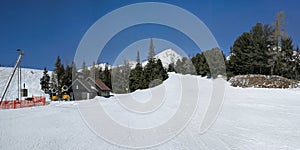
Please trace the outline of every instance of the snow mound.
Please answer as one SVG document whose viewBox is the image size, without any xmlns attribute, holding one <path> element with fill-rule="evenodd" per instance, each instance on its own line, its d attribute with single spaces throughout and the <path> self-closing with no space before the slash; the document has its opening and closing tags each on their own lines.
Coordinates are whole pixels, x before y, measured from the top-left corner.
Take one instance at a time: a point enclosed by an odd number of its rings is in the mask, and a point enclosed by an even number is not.
<svg viewBox="0 0 300 150">
<path fill-rule="evenodd" d="M 29 69 L 25 68 L 21 68 L 22 73 L 21 74 L 21 80 L 22 89 L 25 83 L 25 88 L 29 89 L 28 90 L 28 96 L 33 96 L 31 95 L 38 96 L 42 96 L 45 94 L 44 93 L 41 89 L 40 83 L 40 79 L 43 75 L 43 70 Z M 18 81 L 17 72 L 16 72 L 12 80 L 5 97 L 5 100 L 13 100 L 17 98 L 18 90 Z M 9 77 L 13 70 L 13 68 L 9 67 L 0 67 L 0 88 L 1 96 L 4 91 L 5 85 Z M 51 75 L 51 72 L 48 72 L 49 75 Z"/>
</svg>

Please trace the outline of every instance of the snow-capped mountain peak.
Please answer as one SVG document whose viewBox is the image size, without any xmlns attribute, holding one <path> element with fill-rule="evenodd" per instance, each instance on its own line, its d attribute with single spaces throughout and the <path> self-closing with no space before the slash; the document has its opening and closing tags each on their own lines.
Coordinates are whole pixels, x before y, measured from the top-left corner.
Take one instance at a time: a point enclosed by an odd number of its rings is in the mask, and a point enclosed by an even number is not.
<svg viewBox="0 0 300 150">
<path fill-rule="evenodd" d="M 167 49 L 161 52 L 156 55 L 155 56 L 156 59 L 160 59 L 162 62 L 164 66 L 169 64 L 172 63 L 176 63 L 177 60 L 182 59 L 182 55 L 181 57 L 178 53 L 171 49 Z"/>
<path fill-rule="evenodd" d="M 178 62 L 176 61 L 178 60 L 184 58 L 175 51 L 171 49 L 167 49 L 165 50 L 164 50 L 154 56 L 155 59 L 160 59 L 164 67 L 167 68 L 169 64 L 174 63 Z M 145 66 L 148 62 L 149 61 L 146 61 L 142 62 L 142 65 Z"/>
<path fill-rule="evenodd" d="M 182 56 L 178 54 L 175 50 L 169 49 L 167 49 L 160 52 L 153 57 L 156 59 L 160 59 L 162 63 L 165 68 L 168 68 L 168 65 L 172 63 L 176 63 L 177 61 L 178 60 L 183 58 Z M 130 68 L 133 69 L 134 69 L 137 63 L 136 61 L 132 60 L 128 60 L 127 63 L 129 63 Z M 101 68 L 103 72 L 103 69 L 104 71 L 106 64 L 104 63 L 100 63 L 102 64 L 96 64 L 95 67 L 97 68 Z M 123 66 L 124 64 L 114 66 L 107 64 L 108 65 L 108 69 L 111 69 L 118 66 Z M 144 61 L 141 62 L 141 63 L 143 67 L 147 65 L 146 64 L 149 62 L 146 60 Z M 93 67 L 91 66 L 86 67 L 90 70 Z M 81 69 L 77 70 L 80 72 L 83 70 Z"/>
</svg>

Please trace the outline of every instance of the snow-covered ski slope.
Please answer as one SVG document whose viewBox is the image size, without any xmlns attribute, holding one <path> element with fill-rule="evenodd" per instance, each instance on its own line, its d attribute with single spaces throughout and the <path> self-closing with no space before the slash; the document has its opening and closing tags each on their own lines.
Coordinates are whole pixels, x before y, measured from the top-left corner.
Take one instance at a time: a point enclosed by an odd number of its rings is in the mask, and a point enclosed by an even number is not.
<svg viewBox="0 0 300 150">
<path fill-rule="evenodd" d="M 181 82 L 186 82 L 195 81 L 199 83 L 199 89 L 189 88 L 190 93 L 199 92 L 202 103 L 210 99 L 212 87 L 212 80 L 204 78 L 188 75 L 181 75 L 172 73 L 169 78 L 163 84 L 152 89 L 165 89 L 164 104 L 153 114 L 143 114 L 144 117 L 135 116 L 121 106 L 119 102 L 122 100 L 126 101 L 126 95 L 116 95 L 109 98 L 96 97 L 95 99 L 87 101 L 65 102 L 52 102 L 48 105 L 44 106 L 9 110 L 0 110 L 0 149 L 56 149 L 110 149 L 117 150 L 126 148 L 111 144 L 97 135 L 90 129 L 90 125 L 86 123 L 84 118 L 78 108 L 81 103 L 88 103 L 92 101 L 102 105 L 106 112 L 116 121 L 125 126 L 145 128 L 162 124 L 177 111 L 179 103 L 178 98 L 182 95 Z M 171 140 L 165 143 L 148 149 L 193 149 L 197 150 L 202 149 L 247 149 L 251 150 L 256 149 L 300 149 L 300 89 L 260 89 L 250 88 L 244 89 L 231 87 L 226 82 L 225 89 L 225 94 L 223 106 L 215 123 L 208 131 L 203 134 L 199 134 L 199 118 L 197 118 L 203 110 L 199 109 L 191 121 L 182 132 Z M 131 95 L 138 101 L 146 103 L 153 96 L 150 90 L 138 90 Z M 182 97 L 185 100 L 192 99 L 193 94 L 187 94 L 191 96 Z M 101 116 L 92 116 L 101 121 Z M 129 133 L 128 138 L 123 140 L 130 140 L 131 138 Z M 40 82 L 35 80 L 31 82 Z"/>
<path fill-rule="evenodd" d="M 43 92 L 41 91 L 40 84 L 40 79 L 43 75 L 43 70 L 31 69 L 25 68 L 21 68 L 21 82 L 22 89 L 25 83 L 25 88 L 28 89 L 28 95 L 29 97 L 33 95 L 34 96 L 43 96 Z M 17 98 L 18 96 L 18 72 L 16 71 L 14 76 L 12 80 L 7 93 L 5 97 L 5 100 L 13 100 Z M 11 67 L 0 67 L 0 89 L 1 95 L 4 90 L 6 82 L 7 82 L 9 77 L 13 70 L 13 68 Z M 48 72 L 49 76 L 51 73 L 52 72 Z"/>
</svg>

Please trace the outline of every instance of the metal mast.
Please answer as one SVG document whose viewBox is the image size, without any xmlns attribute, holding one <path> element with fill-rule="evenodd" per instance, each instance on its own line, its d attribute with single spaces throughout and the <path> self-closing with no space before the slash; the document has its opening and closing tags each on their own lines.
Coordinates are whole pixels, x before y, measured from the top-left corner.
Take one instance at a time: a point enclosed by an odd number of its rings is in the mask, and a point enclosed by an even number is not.
<svg viewBox="0 0 300 150">
<path fill-rule="evenodd" d="M 23 51 L 19 49 L 16 51 L 20 51 L 20 54 L 15 65 L 13 69 L 13 71 L 10 75 L 9 79 L 6 84 L 5 87 L 5 89 L 3 93 L 2 92 L 1 101 L 2 102 L 4 98 L 10 84 L 12 79 L 19 64 L 21 59 L 24 54 L 24 51 Z"/>
</svg>

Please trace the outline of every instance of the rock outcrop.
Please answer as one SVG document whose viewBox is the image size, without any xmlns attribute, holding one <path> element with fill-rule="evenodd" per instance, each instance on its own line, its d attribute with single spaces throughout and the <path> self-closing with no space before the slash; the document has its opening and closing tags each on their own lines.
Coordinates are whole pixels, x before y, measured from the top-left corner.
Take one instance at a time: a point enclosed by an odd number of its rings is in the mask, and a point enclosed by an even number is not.
<svg viewBox="0 0 300 150">
<path fill-rule="evenodd" d="M 246 88 L 246 87 L 265 88 L 294 88 L 298 86 L 298 81 L 289 79 L 279 76 L 275 75 L 271 76 L 263 75 L 256 75 L 250 74 L 252 75 L 239 75 L 231 78 L 229 81 L 231 84 L 231 86 L 237 87 L 241 87 Z"/>
</svg>

